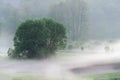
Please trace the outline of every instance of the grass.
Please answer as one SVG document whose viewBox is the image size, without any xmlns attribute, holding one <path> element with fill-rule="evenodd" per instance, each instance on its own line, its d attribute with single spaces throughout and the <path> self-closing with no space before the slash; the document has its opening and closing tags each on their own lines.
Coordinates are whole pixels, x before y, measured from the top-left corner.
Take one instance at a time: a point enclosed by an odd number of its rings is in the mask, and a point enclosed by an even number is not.
<svg viewBox="0 0 120 80">
<path fill-rule="evenodd" d="M 114 73 L 109 73 L 99 74 L 91 75 L 90 77 L 94 78 L 92 79 L 95 80 L 120 80 L 120 72 L 112 72 Z"/>
<path fill-rule="evenodd" d="M 112 73 L 107 73 L 101 74 L 87 75 L 82 75 L 76 78 L 57 78 L 53 77 L 55 78 L 51 77 L 48 77 L 36 75 L 27 73 L 23 73 L 11 74 L 0 74 L 0 80 L 120 80 L 120 72 L 114 72 Z"/>
<path fill-rule="evenodd" d="M 87 78 L 89 77 L 84 77 L 80 76 L 79 78 L 75 77 L 70 77 L 72 76 L 66 77 L 58 77 L 60 78 L 54 77 L 47 77 L 33 74 L 25 73 L 17 73 L 13 74 L 7 73 L 0 73 L 0 80 L 91 80 Z"/>
<path fill-rule="evenodd" d="M 16 74 L 0 74 L 0 80 L 1 80 L 56 80 L 51 78 L 51 79 L 50 78 L 41 76 L 29 74 L 30 73 L 26 74 L 18 73 Z"/>
</svg>

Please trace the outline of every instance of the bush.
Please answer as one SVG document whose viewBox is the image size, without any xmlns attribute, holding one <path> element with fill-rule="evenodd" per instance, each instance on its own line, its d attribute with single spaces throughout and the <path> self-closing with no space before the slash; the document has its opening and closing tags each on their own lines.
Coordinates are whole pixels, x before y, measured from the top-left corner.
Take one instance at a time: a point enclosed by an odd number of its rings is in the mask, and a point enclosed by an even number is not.
<svg viewBox="0 0 120 80">
<path fill-rule="evenodd" d="M 42 19 L 38 20 L 26 20 L 25 22 L 21 23 L 16 32 L 14 38 L 14 48 L 15 48 L 13 53 L 10 55 L 14 55 L 14 57 L 15 57 L 24 58 L 22 57 L 29 58 L 40 57 L 44 57 L 48 55 L 50 55 L 54 53 L 55 53 L 56 50 L 60 48 L 64 48 L 66 44 L 66 30 L 64 26 L 60 23 L 52 19 Z"/>
</svg>

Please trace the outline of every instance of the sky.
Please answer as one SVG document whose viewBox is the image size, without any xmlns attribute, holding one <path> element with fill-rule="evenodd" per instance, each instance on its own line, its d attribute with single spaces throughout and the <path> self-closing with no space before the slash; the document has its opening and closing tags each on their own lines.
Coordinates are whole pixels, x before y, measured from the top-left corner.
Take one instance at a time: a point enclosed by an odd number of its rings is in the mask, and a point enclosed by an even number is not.
<svg viewBox="0 0 120 80">
<path fill-rule="evenodd" d="M 89 12 L 89 18 L 91 29 L 92 30 L 91 33 L 92 38 L 93 38 L 97 39 L 95 38 L 102 39 L 100 38 L 105 39 L 116 39 L 120 38 L 120 31 L 119 33 L 120 27 L 120 7 L 119 3 L 120 5 L 120 0 L 88 0 Z"/>
</svg>

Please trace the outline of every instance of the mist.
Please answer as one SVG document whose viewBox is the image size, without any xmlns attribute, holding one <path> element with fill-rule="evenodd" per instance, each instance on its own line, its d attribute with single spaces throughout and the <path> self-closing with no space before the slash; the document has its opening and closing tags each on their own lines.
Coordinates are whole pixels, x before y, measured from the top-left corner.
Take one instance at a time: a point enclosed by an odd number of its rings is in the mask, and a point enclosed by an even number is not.
<svg viewBox="0 0 120 80">
<path fill-rule="evenodd" d="M 37 75 L 37 80 L 41 79 L 42 78 L 38 78 L 38 76 L 60 77 L 60 80 L 62 79 L 69 80 L 78 80 L 81 78 L 77 78 L 83 74 L 87 75 L 94 74 L 100 74 L 113 72 L 120 71 L 120 53 L 119 55 L 120 49 L 120 22 L 119 24 L 120 18 L 119 19 L 120 13 L 120 4 L 119 6 L 120 0 L 28 0 L 30 1 L 24 0 L 0 0 L 0 64 L 2 64 L 2 66 L 0 66 L 0 79 L 2 79 L 1 77 L 1 73 L 5 75 L 6 76 L 2 76 L 7 80 L 6 75 L 13 74 L 7 77 L 11 78 L 8 80 L 13 80 L 13 76 L 16 79 L 20 77 L 21 79 L 19 80 L 24 80 L 23 76 L 27 77 L 31 75 L 36 77 Z M 25 60 L 20 59 L 22 60 L 13 59 L 9 58 L 7 52 L 9 48 L 13 48 L 14 50 L 14 43 L 13 41 L 15 33 L 17 29 L 21 23 L 28 19 L 39 19 L 41 18 L 51 18 L 61 23 L 65 26 L 67 35 L 67 45 L 65 49 L 63 50 L 58 50 L 55 55 L 51 56 L 48 58 L 37 60 L 38 59 L 31 60 L 27 59 Z M 36 78 L 34 79 L 30 79 L 32 80 L 36 80 Z M 15 74 L 14 76 L 12 75 Z M 89 79 L 92 80 L 94 79 Z"/>
<path fill-rule="evenodd" d="M 108 0 L 110 1 L 104 0 L 92 0 L 88 1 L 89 3 L 89 10 L 90 14 L 89 12 L 90 17 L 91 31 L 91 38 L 96 39 L 110 40 L 111 38 L 111 40 L 114 39 L 118 39 L 120 38 L 120 34 L 119 31 L 120 27 L 118 26 L 120 26 L 119 21 L 120 19 L 119 18 L 120 14 L 118 13 L 120 13 L 119 4 L 120 1 L 118 0 Z"/>
</svg>

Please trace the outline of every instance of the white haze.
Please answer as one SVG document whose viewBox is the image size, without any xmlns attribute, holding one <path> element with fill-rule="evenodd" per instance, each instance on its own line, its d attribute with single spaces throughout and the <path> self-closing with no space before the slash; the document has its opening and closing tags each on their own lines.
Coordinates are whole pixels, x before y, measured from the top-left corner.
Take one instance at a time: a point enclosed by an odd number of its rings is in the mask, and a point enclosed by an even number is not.
<svg viewBox="0 0 120 80">
<path fill-rule="evenodd" d="M 99 41 L 99 43 L 96 43 L 96 41 L 92 42 L 89 42 L 90 46 L 85 48 L 83 51 L 80 48 L 76 49 L 69 50 L 63 51 L 59 51 L 57 55 L 46 59 L 38 60 L 16 60 L 7 58 L 5 55 L 1 56 L 0 60 L 0 64 L 2 64 L 2 66 L 0 66 L 0 72 L 4 73 L 5 74 L 14 74 L 13 79 L 14 77 L 14 76 L 18 74 L 21 76 L 23 76 L 24 75 L 20 75 L 23 73 L 23 74 L 28 73 L 32 75 L 48 77 L 52 78 L 56 78 L 68 80 L 78 80 L 79 75 L 83 74 L 87 74 L 104 73 L 114 71 L 118 71 L 118 69 L 116 69 L 115 70 L 114 65 L 108 66 L 103 66 L 107 64 L 118 63 L 120 62 L 120 53 L 119 55 L 120 49 L 120 41 L 108 42 L 103 42 Z M 83 69 L 83 71 L 84 72 L 78 70 L 78 72 L 73 72 L 72 70 L 77 68 L 79 69 Z M 104 49 L 106 48 L 104 47 L 109 46 L 109 50 Z M 100 67 L 96 68 L 97 67 L 93 67 L 97 65 L 100 65 Z M 87 71 L 83 68 L 86 68 L 87 66 L 88 70 Z M 4 76 L 3 80 L 5 78 Z M 19 74 L 20 72 L 21 74 Z M 0 78 L 1 80 L 1 76 Z"/>
<path fill-rule="evenodd" d="M 9 35 L 8 31 L 1 31 L 0 38 L 0 64 L 2 64 L 0 67 L 0 73 L 18 74 L 21 73 L 28 73 L 36 75 L 59 77 L 63 79 L 65 78 L 63 77 L 71 78 L 71 80 L 75 79 L 77 77 L 74 72 L 71 71 L 71 69 L 78 68 L 90 67 L 96 65 L 102 65 L 110 63 L 119 63 L 120 61 L 120 40 L 119 42 L 120 34 L 120 22 L 119 24 L 120 18 L 119 19 L 120 13 L 120 4 L 119 6 L 120 1 L 118 0 L 86 0 L 86 2 L 88 2 L 89 15 L 90 31 L 90 36 L 93 41 L 87 42 L 89 45 L 89 47 L 84 46 L 86 47 L 85 48 L 82 52 L 81 47 L 81 46 L 76 49 L 61 51 L 59 51 L 57 55 L 47 59 L 41 60 L 15 60 L 9 59 L 5 53 L 6 53 L 9 47 L 13 47 L 13 35 Z M 44 10 L 46 15 L 49 10 L 49 7 L 59 3 L 61 1 L 57 0 L 42 0 L 40 1 L 44 3 L 41 3 L 43 9 L 42 10 L 43 12 Z M 97 73 L 104 72 L 117 71 L 112 67 L 106 66 L 109 68 L 100 68 L 100 70 L 93 70 L 85 72 L 86 73 Z M 14 5 L 15 7 L 19 7 L 19 1 L 15 0 L 9 1 L 11 0 L 4 0 L 5 3 L 10 3 Z M 98 43 L 96 44 L 97 41 L 94 41 L 94 39 L 98 39 Z M 109 47 L 108 51 L 104 48 Z M 4 30 L 4 26 L 3 28 L 0 30 Z M 45 16 L 44 13 L 43 16 Z M 100 38 L 101 41 L 99 41 Z M 0 78 L 1 80 L 1 75 Z"/>
<path fill-rule="evenodd" d="M 119 33 L 120 27 L 120 22 L 119 24 L 120 18 L 119 19 L 120 13 L 119 15 L 120 11 L 120 4 L 119 6 L 120 0 L 87 0 L 89 4 L 89 8 L 90 12 L 89 10 L 90 13 L 89 13 L 91 28 L 90 27 L 91 31 L 91 38 L 94 39 L 118 39 L 120 38 L 120 31 Z"/>
</svg>

